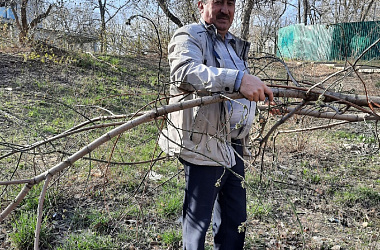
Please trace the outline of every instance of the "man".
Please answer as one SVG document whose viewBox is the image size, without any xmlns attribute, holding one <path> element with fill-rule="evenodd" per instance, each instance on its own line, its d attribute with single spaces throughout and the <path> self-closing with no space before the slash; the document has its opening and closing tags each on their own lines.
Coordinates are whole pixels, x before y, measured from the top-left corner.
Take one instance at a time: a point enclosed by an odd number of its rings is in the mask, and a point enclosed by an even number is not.
<svg viewBox="0 0 380 250">
<path fill-rule="evenodd" d="M 220 93 L 230 93 L 239 91 L 246 99 L 234 100 L 183 110 L 169 114 L 166 151 L 178 155 L 185 168 L 186 188 L 183 209 L 183 248 L 189 250 L 204 249 L 205 237 L 213 215 L 214 249 L 238 250 L 243 248 L 245 234 L 243 229 L 246 218 L 246 192 L 242 185 L 240 177 L 244 177 L 244 167 L 243 156 L 249 154 L 247 147 L 249 130 L 252 124 L 255 110 L 255 102 L 264 101 L 267 95 L 269 101 L 273 102 L 273 92 L 257 77 L 249 74 L 246 62 L 249 48 L 249 43 L 234 36 L 229 31 L 234 18 L 235 8 L 235 0 L 205 0 L 197 2 L 201 17 L 200 23 L 184 26 L 176 31 L 168 47 L 168 57 L 170 65 L 170 75 L 173 82 L 170 91 L 173 96 L 169 103 L 174 103 L 195 98 L 201 95 Z"/>
</svg>

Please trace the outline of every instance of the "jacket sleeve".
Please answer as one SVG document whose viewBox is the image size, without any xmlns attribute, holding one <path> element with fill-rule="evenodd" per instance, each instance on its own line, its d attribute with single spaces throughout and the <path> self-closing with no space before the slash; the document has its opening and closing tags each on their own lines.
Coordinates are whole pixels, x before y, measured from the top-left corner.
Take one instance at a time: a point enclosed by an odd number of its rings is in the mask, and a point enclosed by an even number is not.
<svg viewBox="0 0 380 250">
<path fill-rule="evenodd" d="M 170 67 L 170 77 L 172 82 L 179 88 L 188 91 L 197 91 L 209 93 L 219 92 L 230 93 L 234 92 L 234 85 L 239 72 L 238 70 L 215 67 L 217 59 L 210 48 L 211 39 L 208 38 L 205 30 L 201 30 L 195 26 L 184 26 L 176 31 L 168 47 L 168 56 Z"/>
</svg>

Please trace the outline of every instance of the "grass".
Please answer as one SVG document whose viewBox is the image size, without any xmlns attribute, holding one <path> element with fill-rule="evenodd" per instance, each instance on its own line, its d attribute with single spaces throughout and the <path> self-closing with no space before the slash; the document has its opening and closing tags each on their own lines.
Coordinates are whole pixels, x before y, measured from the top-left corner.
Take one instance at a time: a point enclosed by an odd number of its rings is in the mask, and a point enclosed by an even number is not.
<svg viewBox="0 0 380 250">
<path fill-rule="evenodd" d="M 341 139 L 345 139 L 350 141 L 368 143 L 375 143 L 375 139 L 372 135 L 370 136 L 362 134 L 355 133 L 347 131 L 337 131 L 334 133 L 334 137 Z"/>
<path fill-rule="evenodd" d="M 69 86 L 44 79 L 35 79 L 33 85 L 28 86 L 29 90 L 24 96 L 15 95 L 11 98 L 2 91 L 5 96 L 2 107 L 12 108 L 12 114 L 29 123 L 29 133 L 19 133 L 12 135 L 4 130 L 0 133 L 13 141 L 25 141 L 24 137 L 33 136 L 37 138 L 45 138 L 51 135 L 59 133 L 79 123 L 86 117 L 93 117 L 97 115 L 94 109 L 87 110 L 75 107 L 82 102 L 86 105 L 99 105 L 117 113 L 126 113 L 138 110 L 140 106 L 145 104 L 150 98 L 138 98 L 120 95 L 120 98 L 107 98 L 107 95 L 118 95 L 123 94 L 123 90 L 114 86 L 120 86 L 124 82 L 120 75 L 117 71 L 109 70 L 106 65 L 101 64 L 87 56 L 83 56 L 76 64 L 85 69 L 100 68 L 109 72 L 116 72 L 113 76 L 101 71 L 101 74 L 94 74 L 83 77 L 88 81 L 83 81 L 78 85 Z M 129 133 L 128 143 L 132 142 L 131 147 L 120 147 L 118 152 L 114 154 L 114 160 L 122 162 L 125 158 L 130 162 L 151 159 L 155 141 L 151 143 L 152 135 L 157 132 L 157 128 L 153 125 L 139 128 L 134 132 Z M 106 233 L 113 220 L 98 213 L 90 214 L 83 218 L 76 214 L 72 219 L 75 225 L 82 224 L 83 228 L 89 227 L 97 233 Z M 30 172 L 37 172 L 41 170 L 36 168 L 35 156 L 34 164 L 26 154 L 21 159 L 15 158 L 6 158 L 5 161 L 8 166 L 17 165 L 16 170 L 19 176 L 30 176 Z M 22 208 L 26 211 L 36 211 L 38 200 L 38 191 L 32 191 L 22 204 Z M 39 169 L 44 166 L 48 168 L 52 166 L 48 155 L 38 160 Z M 97 151 L 91 156 L 100 159 L 106 159 L 110 153 L 110 147 L 105 152 Z M 71 144 L 70 141 L 74 142 L 73 138 L 66 141 L 68 153 L 74 151 L 83 143 Z M 126 182 L 128 192 L 138 187 L 140 180 L 136 179 Z M 119 65 L 120 59 L 111 57 L 99 58 L 115 65 Z M 6 196 L 2 196 L 2 201 L 17 194 L 17 190 L 8 188 Z M 92 178 L 85 173 L 79 175 L 73 174 L 68 183 L 76 182 L 72 177 L 77 176 L 81 179 Z M 85 161 L 77 162 L 75 168 L 80 169 L 88 169 Z M 35 91 L 49 93 L 42 98 L 32 93 Z M 131 217 L 139 213 L 140 209 L 134 208 L 129 213 Z M 39 60 L 40 56 L 32 55 L 26 60 L 31 61 Z M 4 179 L 9 178 L 14 170 L 2 171 L 2 175 L 9 174 Z M 151 69 L 147 69 L 148 75 L 140 81 L 149 81 L 149 74 L 153 73 Z M 53 148 L 65 146 L 59 141 L 52 144 Z M 95 138 L 103 133 L 100 129 L 99 133 L 94 133 L 89 138 Z M 151 92 L 141 85 L 140 92 Z M 17 242 L 18 233 L 13 235 L 12 241 Z M 133 148 L 133 152 L 126 152 L 125 148 Z M 60 106 L 54 98 L 65 104 Z M 120 99 L 127 105 L 120 106 Z M 20 81 L 16 79 L 16 84 L 23 85 Z M 131 159 L 126 158 L 127 155 L 132 155 Z M 105 198 L 101 193 L 99 199 Z M 129 86 L 122 88 L 128 91 Z M 45 150 L 50 151 L 48 144 Z M 85 116 L 78 116 L 78 112 Z M 79 248 L 86 249 L 84 245 Z M 126 139 L 121 141 L 126 144 Z M 97 247 L 93 245 L 89 249 Z M 24 105 L 17 104 L 24 103 Z"/>
<path fill-rule="evenodd" d="M 161 237 L 162 239 L 162 241 L 165 245 L 175 249 L 179 249 L 180 247 L 180 243 L 182 239 L 182 233 L 177 231 L 178 230 L 171 230 L 163 233 Z"/>
<path fill-rule="evenodd" d="M 365 207 L 376 207 L 380 205 L 380 192 L 370 187 L 364 186 L 356 186 L 351 189 L 342 191 L 339 191 L 334 194 L 335 200 L 343 205 L 352 207 L 353 206 L 358 203 L 360 203 Z"/>
<path fill-rule="evenodd" d="M 110 235 L 98 235 L 89 231 L 86 230 L 82 232 L 77 234 L 71 234 L 69 238 L 67 240 L 63 245 L 56 248 L 56 250 L 92 250 L 119 249 L 117 245 L 116 245 Z"/>
<path fill-rule="evenodd" d="M 174 188 L 165 188 L 163 194 L 159 196 L 156 206 L 157 206 L 157 214 L 164 217 L 165 218 L 177 218 L 179 217 L 182 210 L 183 194 L 183 190 L 178 189 Z"/>
<path fill-rule="evenodd" d="M 308 168 L 304 168 L 303 171 L 303 178 L 310 183 L 315 184 L 319 184 L 321 181 L 321 177 L 318 173 L 314 173 L 310 170 Z"/>
<path fill-rule="evenodd" d="M 25 250 L 34 249 L 34 239 L 36 224 L 37 216 L 33 214 L 27 210 L 26 212 L 22 212 L 14 221 L 12 224 L 13 230 L 9 235 L 12 242 L 15 248 Z M 51 242 L 53 241 L 54 237 L 47 225 L 47 221 L 45 219 L 41 225 L 40 240 L 40 247 L 48 249 L 52 247 Z"/>
<path fill-rule="evenodd" d="M 272 204 L 268 202 L 264 203 L 263 202 L 265 201 L 261 201 L 257 200 L 259 201 L 249 203 L 247 211 L 249 216 L 250 217 L 254 219 L 258 219 L 262 220 L 266 218 L 270 217 L 271 214 L 273 210 Z"/>
<path fill-rule="evenodd" d="M 308 247 L 313 241 L 313 236 L 330 239 L 336 245 L 349 249 L 362 243 L 370 248 L 378 238 L 380 222 L 372 210 L 379 206 L 380 181 L 378 175 L 380 158 L 377 153 L 355 151 L 351 152 L 349 147 L 342 147 L 343 144 L 358 145 L 371 149 L 376 144 L 372 133 L 366 130 L 367 126 L 349 127 L 281 136 L 276 139 L 276 151 L 272 151 L 271 140 L 265 150 L 263 172 L 261 170 L 260 160 L 252 161 L 246 172 L 248 208 L 246 249 Z M 177 221 L 181 214 L 184 183 L 182 166 L 176 159 L 168 158 L 157 162 L 153 160 L 160 152 L 156 145 L 160 122 L 150 122 L 123 133 L 118 139 L 114 138 L 65 170 L 51 182 L 44 209 L 44 232 L 47 237 L 40 240 L 48 249 L 172 249 L 181 249 L 181 226 Z M 150 58 L 107 56 L 96 55 L 100 61 L 86 54 L 74 54 L 70 64 L 54 63 L 58 70 L 42 76 L 37 69 L 50 61 L 46 55 L 47 61 L 42 65 L 40 57 L 26 59 L 38 67 L 33 69 L 23 68 L 19 72 L 37 72 L 27 85 L 22 77 L 15 73 L 14 88 L 24 88 L 23 92 L 8 92 L 0 88 L 2 102 L 0 110 L 10 113 L 27 124 L 19 124 L 10 118 L 0 120 L 3 129 L 0 133 L 1 142 L 11 142 L 12 146 L 32 144 L 36 141 L 55 135 L 91 118 L 104 115 L 133 113 L 140 109 L 149 110 L 156 106 L 147 104 L 157 97 L 157 64 Z M 2 167 L 1 180 L 29 178 L 50 168 L 90 142 L 116 126 L 85 131 L 41 146 L 31 151 L 15 154 L 0 161 Z M 10 232 L 3 244 L 20 249 L 31 248 L 35 219 L 32 215 L 36 212 L 41 186 L 36 186 L 15 212 L 13 222 L 7 221 L 3 226 Z M 338 225 L 326 223 L 326 219 L 338 211 L 344 211 L 348 217 L 361 222 L 365 213 L 368 218 L 368 228 L 353 224 L 349 232 Z M 1 199 L 1 209 L 19 193 L 19 186 L 9 186 Z M 314 119 L 298 118 L 286 123 L 283 127 L 295 128 L 301 124 L 316 124 Z M 156 180 L 151 180 L 147 174 L 151 169 L 162 177 Z M 211 232 L 207 237 L 207 249 L 212 249 Z M 95 122 L 90 126 L 114 122 L 113 120 Z M 280 69 L 273 74 L 283 77 L 285 71 Z M 10 150 L 2 143 L 0 149 Z M 252 148 L 260 147 L 253 141 Z M 343 241 L 350 236 L 351 242 Z M 60 80 L 48 76 L 59 76 Z M 304 232 L 300 234 L 300 223 Z M 53 219 L 54 214 L 62 215 Z M 132 162 L 145 162 L 136 165 Z"/>
</svg>

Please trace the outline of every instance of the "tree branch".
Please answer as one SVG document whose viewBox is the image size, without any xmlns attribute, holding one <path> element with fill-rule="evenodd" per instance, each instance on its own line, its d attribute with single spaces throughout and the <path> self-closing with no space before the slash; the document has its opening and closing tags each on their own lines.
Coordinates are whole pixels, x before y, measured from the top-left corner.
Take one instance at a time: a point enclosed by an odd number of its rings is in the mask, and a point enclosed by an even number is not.
<svg viewBox="0 0 380 250">
<path fill-rule="evenodd" d="M 179 18 L 174 15 L 169 9 L 167 5 L 166 0 L 157 0 L 158 3 L 160 7 L 168 18 L 173 22 L 179 27 L 182 27 L 183 25 Z"/>
<path fill-rule="evenodd" d="M 227 98 L 232 99 L 244 98 L 240 93 L 233 93 L 225 97 L 221 94 L 209 96 L 199 97 L 199 98 L 182 102 L 163 106 L 150 111 L 134 119 L 129 121 L 118 127 L 113 129 L 87 145 L 63 161 L 46 171 L 36 176 L 28 181 L 24 180 L 27 183 L 12 203 L 10 203 L 0 215 L 0 222 L 4 220 L 15 207 L 19 204 L 29 191 L 32 186 L 39 183 L 44 180 L 49 176 L 53 176 L 66 168 L 96 149 L 101 145 L 109 141 L 113 138 L 130 129 L 142 124 L 173 112 L 198 106 L 201 106 L 226 101 Z M 281 124 L 295 113 L 309 115 L 316 112 L 300 110 L 302 106 L 312 98 L 314 94 L 314 98 L 318 98 L 318 93 L 311 92 L 306 96 L 306 90 L 284 89 L 280 91 L 280 88 L 274 88 L 272 89 L 276 96 L 293 97 L 304 99 L 302 103 L 298 107 L 293 110 L 289 110 L 289 114 L 277 123 Z M 333 101 L 340 100 L 343 98 L 355 101 L 359 101 L 361 99 L 356 95 L 350 98 L 348 95 L 336 94 L 340 97 L 335 97 L 333 92 L 330 97 Z M 379 120 L 380 118 L 371 112 L 367 112 L 368 114 L 362 117 L 357 116 L 357 119 L 367 120 L 370 119 Z M 348 117 L 343 115 L 338 115 L 334 112 L 330 112 L 332 117 L 328 117 L 334 119 L 337 117 Z M 266 141 L 270 135 L 279 125 L 277 125 L 265 136 Z M 324 113 L 318 113 L 318 117 L 324 117 Z M 373 97 L 374 100 L 378 100 L 380 97 Z"/>
<path fill-rule="evenodd" d="M 43 205 L 45 198 L 46 193 L 48 185 L 52 177 L 51 175 L 47 175 L 46 178 L 44 185 L 40 194 L 37 212 L 37 221 L 35 230 L 34 249 L 35 250 L 39 250 L 39 238 L 41 230 L 42 219 L 43 211 Z"/>
<path fill-rule="evenodd" d="M 30 24 L 30 28 L 32 29 L 39 23 L 48 16 L 53 6 L 51 3 L 48 8 L 46 12 L 39 15 L 34 19 L 32 20 Z"/>
</svg>

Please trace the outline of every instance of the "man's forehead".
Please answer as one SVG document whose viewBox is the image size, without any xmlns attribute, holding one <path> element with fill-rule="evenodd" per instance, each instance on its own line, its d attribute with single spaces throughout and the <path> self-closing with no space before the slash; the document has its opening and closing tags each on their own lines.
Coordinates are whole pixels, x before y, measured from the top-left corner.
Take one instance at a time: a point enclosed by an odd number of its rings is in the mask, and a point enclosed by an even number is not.
<svg viewBox="0 0 380 250">
<path fill-rule="evenodd" d="M 236 0 L 205 0 L 207 1 L 203 1 L 207 3 L 212 2 L 222 2 L 226 1 L 227 2 L 231 2 L 236 3 Z"/>
</svg>

